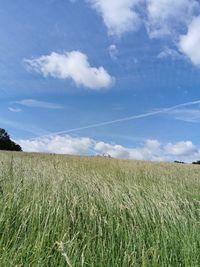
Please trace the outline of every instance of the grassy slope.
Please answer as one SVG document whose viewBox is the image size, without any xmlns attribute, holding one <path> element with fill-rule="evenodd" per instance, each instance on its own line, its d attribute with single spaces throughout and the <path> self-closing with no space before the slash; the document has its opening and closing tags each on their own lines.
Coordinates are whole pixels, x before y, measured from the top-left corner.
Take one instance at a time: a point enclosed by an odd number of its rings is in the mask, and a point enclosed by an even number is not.
<svg viewBox="0 0 200 267">
<path fill-rule="evenodd" d="M 1 152 L 0 157 L 0 266 L 92 266 L 96 267 L 137 266 L 189 266 L 200 266 L 200 166 L 131 161 L 97 158 L 75 157 L 35 154 Z"/>
</svg>

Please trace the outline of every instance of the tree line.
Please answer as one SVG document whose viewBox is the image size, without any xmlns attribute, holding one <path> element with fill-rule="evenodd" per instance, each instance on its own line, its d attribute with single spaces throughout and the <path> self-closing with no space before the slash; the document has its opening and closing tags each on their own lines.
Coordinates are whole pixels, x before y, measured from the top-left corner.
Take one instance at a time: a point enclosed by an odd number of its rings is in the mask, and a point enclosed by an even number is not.
<svg viewBox="0 0 200 267">
<path fill-rule="evenodd" d="M 12 140 L 11 140 L 10 136 L 6 130 L 2 128 L 0 128 L 0 150 L 15 151 L 22 151 L 22 149 L 20 145 L 16 143 Z"/>
</svg>

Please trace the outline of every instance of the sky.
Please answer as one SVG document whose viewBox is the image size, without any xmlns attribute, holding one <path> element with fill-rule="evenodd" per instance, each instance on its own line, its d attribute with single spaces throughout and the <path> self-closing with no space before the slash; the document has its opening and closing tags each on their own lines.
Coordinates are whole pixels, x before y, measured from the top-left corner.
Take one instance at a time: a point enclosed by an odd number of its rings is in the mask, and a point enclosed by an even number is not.
<svg viewBox="0 0 200 267">
<path fill-rule="evenodd" d="M 97 155 L 108 154 L 113 157 L 143 160 L 172 161 L 177 160 L 189 162 L 200 159 L 200 10 L 200 1 L 194 0 L 41 0 L 28 1 L 24 0 L 9 1 L 1 1 L 0 12 L 0 127 L 6 129 L 14 140 L 20 144 L 25 151 L 86 155 Z"/>
</svg>

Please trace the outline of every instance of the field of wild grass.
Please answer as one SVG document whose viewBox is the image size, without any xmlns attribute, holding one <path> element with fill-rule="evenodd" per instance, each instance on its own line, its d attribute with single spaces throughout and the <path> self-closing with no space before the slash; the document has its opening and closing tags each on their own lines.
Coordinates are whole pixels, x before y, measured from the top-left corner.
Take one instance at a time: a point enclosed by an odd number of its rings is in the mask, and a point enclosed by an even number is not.
<svg viewBox="0 0 200 267">
<path fill-rule="evenodd" d="M 0 152 L 0 267 L 21 266 L 53 266 L 67 266 L 112 267 L 141 266 L 146 267 L 155 266 L 159 267 L 200 266 L 200 166 L 117 160 L 113 159 L 18 153 Z"/>
</svg>

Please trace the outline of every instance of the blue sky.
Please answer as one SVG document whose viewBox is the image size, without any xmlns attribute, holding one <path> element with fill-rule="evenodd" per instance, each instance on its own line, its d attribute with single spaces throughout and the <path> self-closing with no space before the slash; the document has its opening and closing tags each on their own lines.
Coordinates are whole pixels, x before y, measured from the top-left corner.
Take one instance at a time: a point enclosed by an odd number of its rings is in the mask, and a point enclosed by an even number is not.
<svg viewBox="0 0 200 267">
<path fill-rule="evenodd" d="M 115 157 L 155 160 L 182 160 L 191 161 L 200 158 L 200 92 L 200 2 L 195 0 L 117 0 L 113 1 L 99 0 L 38 0 L 32 1 L 19 0 L 2 2 L 0 10 L 0 40 L 0 126 L 7 129 L 13 139 L 20 143 L 25 151 L 49 152 L 79 154 L 110 154 Z M 105 124 L 101 123 L 139 115 L 147 113 L 147 116 Z M 184 106 L 176 106 L 184 103 L 191 103 Z M 148 112 L 156 112 L 149 117 Z"/>
</svg>

